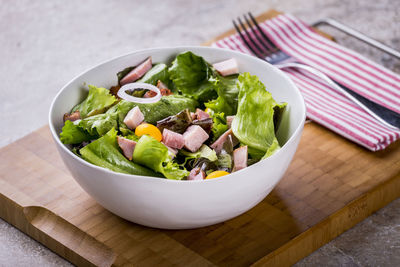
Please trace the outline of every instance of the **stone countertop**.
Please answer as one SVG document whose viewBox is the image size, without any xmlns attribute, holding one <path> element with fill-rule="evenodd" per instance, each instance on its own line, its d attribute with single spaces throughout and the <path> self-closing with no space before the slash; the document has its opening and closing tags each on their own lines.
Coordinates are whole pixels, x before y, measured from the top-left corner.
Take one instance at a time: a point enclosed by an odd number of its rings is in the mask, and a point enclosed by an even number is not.
<svg viewBox="0 0 400 267">
<path fill-rule="evenodd" d="M 217 1 L 213 0 L 193 1 L 180 0 L 170 1 L 108 1 L 104 0 L 77 1 L 16 1 L 0 0 L 0 57 L 2 61 L 0 68 L 0 78 L 2 82 L 0 104 L 0 119 L 3 125 L 0 132 L 0 147 L 8 144 L 46 124 L 48 111 L 51 101 L 60 88 L 72 78 L 92 66 L 113 57 L 139 49 L 158 46 L 187 45 L 198 45 L 222 33 L 231 27 L 231 19 L 236 17 L 247 11 L 258 14 L 271 8 L 286 12 L 290 12 L 309 23 L 324 17 L 332 17 L 396 49 L 400 51 L 400 2 L 388 0 L 375 1 L 311 0 L 277 0 Z M 296 264 L 300 266 L 318 265 L 339 266 L 373 266 L 380 265 L 400 266 L 400 199 L 392 203 Z M 0 266 L 71 266 L 67 262 L 0 219 Z M 343 45 L 350 47 L 400 73 L 400 61 L 392 58 L 344 35 L 329 29 Z"/>
</svg>

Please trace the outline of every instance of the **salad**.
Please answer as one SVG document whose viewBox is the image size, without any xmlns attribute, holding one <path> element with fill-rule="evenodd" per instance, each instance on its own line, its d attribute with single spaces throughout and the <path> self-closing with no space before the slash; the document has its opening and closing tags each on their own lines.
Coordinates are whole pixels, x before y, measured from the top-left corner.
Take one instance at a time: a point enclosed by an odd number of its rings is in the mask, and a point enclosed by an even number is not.
<svg viewBox="0 0 400 267">
<path fill-rule="evenodd" d="M 248 73 L 240 73 L 236 59 L 229 59 L 212 65 L 203 58 L 188 51 L 177 55 L 170 65 L 163 63 L 153 64 L 151 56 L 137 66 L 129 67 L 117 73 L 118 83 L 109 89 L 90 85 L 87 97 L 64 115 L 64 125 L 60 134 L 60 140 L 71 148 L 76 155 L 91 163 L 116 172 L 181 180 L 197 180 L 210 179 L 226 175 L 244 168 L 270 156 L 280 148 L 275 134 L 286 103 L 277 103 L 257 76 L 253 76 Z"/>
</svg>

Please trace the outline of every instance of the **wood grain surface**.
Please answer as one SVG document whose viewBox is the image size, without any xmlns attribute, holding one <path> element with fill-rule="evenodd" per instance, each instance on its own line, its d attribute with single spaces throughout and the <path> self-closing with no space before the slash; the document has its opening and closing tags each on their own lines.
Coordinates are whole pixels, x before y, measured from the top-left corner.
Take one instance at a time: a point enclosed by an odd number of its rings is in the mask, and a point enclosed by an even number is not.
<svg viewBox="0 0 400 267">
<path fill-rule="evenodd" d="M 384 151 L 370 152 L 313 123 L 308 123 L 305 127 L 302 139 L 294 159 L 284 177 L 271 194 L 258 205 L 243 215 L 223 223 L 199 229 L 174 231 L 148 228 L 124 220 L 107 211 L 86 194 L 73 179 L 59 157 L 47 126 L 38 130 L 0 150 L 0 217 L 7 221 L 71 262 L 79 266 L 118 266 L 129 265 L 152 266 L 246 266 L 250 265 L 289 266 L 304 257 L 365 218 L 372 213 L 400 196 L 400 143 L 396 142 Z M 278 13 L 274 11 L 262 15 L 260 19 L 266 19 Z"/>
</svg>

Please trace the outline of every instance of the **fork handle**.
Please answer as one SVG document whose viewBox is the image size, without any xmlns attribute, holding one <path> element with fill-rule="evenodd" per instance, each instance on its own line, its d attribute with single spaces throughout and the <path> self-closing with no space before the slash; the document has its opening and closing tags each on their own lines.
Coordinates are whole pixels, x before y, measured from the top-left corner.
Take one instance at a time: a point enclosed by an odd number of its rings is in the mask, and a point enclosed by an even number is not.
<svg viewBox="0 0 400 267">
<path fill-rule="evenodd" d="M 374 112 L 355 97 L 352 95 L 356 93 L 350 93 L 338 85 L 326 75 L 320 71 L 309 66 L 303 64 L 297 63 L 292 63 L 287 63 L 273 65 L 280 69 L 289 68 L 296 68 L 305 70 L 315 75 L 323 80 L 327 84 L 331 87 L 338 91 L 348 98 L 368 113 L 379 122 L 384 125 L 394 130 L 398 130 L 399 128 L 391 124 L 386 121 L 380 116 Z"/>
</svg>

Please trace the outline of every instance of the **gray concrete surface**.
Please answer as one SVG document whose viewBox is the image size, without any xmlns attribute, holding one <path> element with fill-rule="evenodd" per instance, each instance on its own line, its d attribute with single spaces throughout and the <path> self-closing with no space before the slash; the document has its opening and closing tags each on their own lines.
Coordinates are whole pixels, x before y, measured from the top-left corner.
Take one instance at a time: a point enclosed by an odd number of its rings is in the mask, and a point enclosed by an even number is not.
<svg viewBox="0 0 400 267">
<path fill-rule="evenodd" d="M 36 1 L 16 1 L 0 0 L 0 79 L 2 83 L 0 90 L 0 120 L 2 124 L 0 131 L 0 147 L 14 141 L 47 123 L 47 114 L 51 100 L 60 88 L 72 78 L 91 66 L 113 57 L 138 49 L 157 46 L 184 45 L 197 45 L 223 32 L 232 26 L 229 20 L 249 10 L 256 14 L 271 8 L 292 13 L 308 22 L 325 17 L 333 17 L 395 48 L 400 50 L 400 1 L 383 0 L 379 1 L 305 0 L 276 0 L 218 1 L 212 0 L 194 1 L 158 1 L 154 0 L 142 1 L 76 1 L 52 1 L 48 0 Z M 400 199 L 399 199 L 301 261 L 296 266 L 400 266 Z M 0 266 L 70 266 L 70 264 L 0 219 Z M 341 43 L 365 54 L 369 57 L 400 73 L 400 62 L 332 30 L 326 30 L 336 35 Z"/>
</svg>

